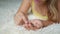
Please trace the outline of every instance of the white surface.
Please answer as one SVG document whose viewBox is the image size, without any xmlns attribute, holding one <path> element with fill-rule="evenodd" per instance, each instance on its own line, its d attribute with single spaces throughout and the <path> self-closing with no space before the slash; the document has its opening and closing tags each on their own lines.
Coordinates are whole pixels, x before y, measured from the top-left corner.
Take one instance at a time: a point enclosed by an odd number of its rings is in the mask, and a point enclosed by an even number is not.
<svg viewBox="0 0 60 34">
<path fill-rule="evenodd" d="M 0 0 L 0 34 L 60 34 L 60 24 L 53 24 L 49 26 L 39 30 L 35 31 L 28 31 L 23 29 L 23 27 L 20 27 L 20 30 L 15 26 L 13 18 L 15 13 L 16 13 L 21 1 L 22 0 Z"/>
</svg>

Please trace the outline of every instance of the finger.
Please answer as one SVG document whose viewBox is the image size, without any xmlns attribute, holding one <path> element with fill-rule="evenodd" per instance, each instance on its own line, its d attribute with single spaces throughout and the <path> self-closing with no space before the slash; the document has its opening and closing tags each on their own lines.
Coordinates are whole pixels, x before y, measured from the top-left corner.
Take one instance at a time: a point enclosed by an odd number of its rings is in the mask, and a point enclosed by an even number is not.
<svg viewBox="0 0 60 34">
<path fill-rule="evenodd" d="M 39 21 L 35 21 L 34 23 L 34 27 L 35 26 L 38 28 L 42 27 L 41 26 L 40 22 Z"/>
<path fill-rule="evenodd" d="M 30 30 L 28 25 L 26 24 L 22 25 L 28 30 Z"/>
<path fill-rule="evenodd" d="M 37 20 L 36 22 L 37 28 L 42 28 L 43 26 L 42 21 L 41 20 Z"/>
<path fill-rule="evenodd" d="M 36 30 L 36 27 L 34 27 L 30 24 L 29 23 L 30 30 Z"/>
<path fill-rule="evenodd" d="M 30 21 L 29 24 L 30 30 L 36 30 L 37 29 Z"/>
<path fill-rule="evenodd" d="M 18 20 L 21 20 L 17 18 L 17 17 L 14 18 L 16 25 L 19 25 L 20 21 Z"/>
<path fill-rule="evenodd" d="M 40 21 L 33 20 L 31 21 L 34 26 L 38 29 L 41 27 Z"/>
<path fill-rule="evenodd" d="M 31 24 L 34 28 L 36 25 L 34 20 L 31 20 Z"/>
<path fill-rule="evenodd" d="M 24 22 L 27 23 L 28 23 L 28 18 L 25 14 L 21 14 L 24 15 L 22 17 Z"/>
<path fill-rule="evenodd" d="M 23 19 L 22 18 L 17 16 L 17 17 L 14 18 L 16 25 L 17 26 L 23 25 L 24 23 Z"/>
</svg>

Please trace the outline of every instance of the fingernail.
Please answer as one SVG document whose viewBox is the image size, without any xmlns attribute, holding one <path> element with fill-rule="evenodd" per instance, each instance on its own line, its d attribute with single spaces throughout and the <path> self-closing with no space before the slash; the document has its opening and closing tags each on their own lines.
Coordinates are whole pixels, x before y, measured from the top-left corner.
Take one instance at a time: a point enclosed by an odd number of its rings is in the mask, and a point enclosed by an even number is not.
<svg viewBox="0 0 60 34">
<path fill-rule="evenodd" d="M 30 22 L 26 21 L 24 22 L 27 24 Z"/>
</svg>

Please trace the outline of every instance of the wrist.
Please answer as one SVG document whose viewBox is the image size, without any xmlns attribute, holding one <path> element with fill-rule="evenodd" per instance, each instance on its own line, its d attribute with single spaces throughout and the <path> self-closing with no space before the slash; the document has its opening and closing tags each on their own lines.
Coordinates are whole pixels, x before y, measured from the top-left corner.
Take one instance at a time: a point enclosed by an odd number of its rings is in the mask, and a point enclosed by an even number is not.
<svg viewBox="0 0 60 34">
<path fill-rule="evenodd" d="M 55 22 L 53 22 L 49 20 L 45 21 L 42 21 L 43 27 L 45 27 L 54 23 Z"/>
<path fill-rule="evenodd" d="M 27 13 L 22 11 L 19 11 L 16 13 L 21 14 L 27 15 Z"/>
<path fill-rule="evenodd" d="M 27 13 L 26 11 L 18 11 L 18 13 L 28 14 Z"/>
</svg>

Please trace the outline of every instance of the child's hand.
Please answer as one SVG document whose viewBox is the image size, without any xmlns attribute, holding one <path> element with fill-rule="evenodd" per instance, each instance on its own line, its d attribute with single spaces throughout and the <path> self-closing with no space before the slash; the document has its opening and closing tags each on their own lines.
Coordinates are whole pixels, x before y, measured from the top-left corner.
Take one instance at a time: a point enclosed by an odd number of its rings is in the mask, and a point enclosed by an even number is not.
<svg viewBox="0 0 60 34">
<path fill-rule="evenodd" d="M 25 28 L 29 30 L 36 30 L 42 28 L 40 27 L 44 27 L 43 26 L 42 22 L 38 19 L 33 19 L 35 20 L 32 20 L 27 24 L 24 25 Z"/>
<path fill-rule="evenodd" d="M 15 16 L 14 18 L 16 25 L 21 25 L 28 22 L 28 20 L 27 15 L 22 12 L 18 12 Z"/>
</svg>

